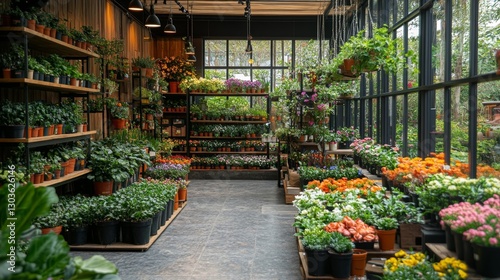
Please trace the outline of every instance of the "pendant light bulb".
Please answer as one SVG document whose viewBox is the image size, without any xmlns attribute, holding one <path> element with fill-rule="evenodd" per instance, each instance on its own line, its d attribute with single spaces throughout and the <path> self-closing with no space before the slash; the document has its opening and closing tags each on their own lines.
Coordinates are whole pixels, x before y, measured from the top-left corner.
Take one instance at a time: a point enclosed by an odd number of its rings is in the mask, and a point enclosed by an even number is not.
<svg viewBox="0 0 500 280">
<path fill-rule="evenodd" d="M 161 27 L 161 23 L 159 19 L 156 15 L 154 11 L 154 6 L 152 3 L 150 6 L 150 14 L 147 18 L 145 24 L 146 27 L 151 28 L 156 28 Z"/>
<path fill-rule="evenodd" d="M 128 8 L 131 11 L 143 11 L 143 5 L 141 1 L 139 0 L 134 0 L 130 1 Z"/>
<path fill-rule="evenodd" d="M 195 52 L 194 48 L 192 44 L 189 40 L 185 42 L 185 53 L 188 55 L 194 55 L 195 53 Z"/>
</svg>

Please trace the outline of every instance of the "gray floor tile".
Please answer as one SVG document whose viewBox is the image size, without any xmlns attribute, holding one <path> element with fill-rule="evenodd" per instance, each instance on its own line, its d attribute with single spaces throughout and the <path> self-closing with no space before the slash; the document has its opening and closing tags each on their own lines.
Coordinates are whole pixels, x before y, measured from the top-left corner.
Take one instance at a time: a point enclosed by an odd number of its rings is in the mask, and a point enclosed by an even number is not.
<svg viewBox="0 0 500 280">
<path fill-rule="evenodd" d="M 276 181 L 212 180 L 191 180 L 188 192 L 188 202 L 183 211 L 147 252 L 72 252 L 72 256 L 80 256 L 87 258 L 95 254 L 100 254 L 116 264 L 122 279 L 161 280 L 192 280 L 225 280 L 238 279 L 236 280 L 284 279 L 288 280 L 301 279 L 296 243 L 292 226 L 296 209 L 292 206 L 283 204 L 283 189 L 276 188 Z"/>
</svg>

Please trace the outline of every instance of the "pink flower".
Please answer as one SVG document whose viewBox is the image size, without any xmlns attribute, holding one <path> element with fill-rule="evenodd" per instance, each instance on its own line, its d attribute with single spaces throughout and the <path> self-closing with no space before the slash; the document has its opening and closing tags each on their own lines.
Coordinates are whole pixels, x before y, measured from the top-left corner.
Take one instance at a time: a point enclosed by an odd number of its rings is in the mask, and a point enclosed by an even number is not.
<svg viewBox="0 0 500 280">
<path fill-rule="evenodd" d="M 498 241 L 496 238 L 492 237 L 489 239 L 489 243 L 494 246 L 497 245 Z"/>
</svg>

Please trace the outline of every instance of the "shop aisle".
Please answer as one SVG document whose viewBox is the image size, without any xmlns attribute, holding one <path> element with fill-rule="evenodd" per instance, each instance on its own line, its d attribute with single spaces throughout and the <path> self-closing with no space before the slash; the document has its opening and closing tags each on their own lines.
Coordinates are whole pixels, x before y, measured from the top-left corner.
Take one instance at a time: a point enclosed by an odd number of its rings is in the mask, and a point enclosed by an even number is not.
<svg viewBox="0 0 500 280">
<path fill-rule="evenodd" d="M 188 190 L 188 202 L 182 212 L 148 251 L 144 252 L 72 252 L 72 255 L 86 258 L 94 254 L 100 254 L 116 264 L 119 270 L 119 274 L 124 280 L 197 279 L 209 280 L 238 279 L 284 279 L 288 280 L 301 279 L 300 267 L 292 224 L 296 211 L 294 207 L 283 203 L 283 189 L 276 188 L 276 181 L 216 180 L 192 180 Z"/>
</svg>

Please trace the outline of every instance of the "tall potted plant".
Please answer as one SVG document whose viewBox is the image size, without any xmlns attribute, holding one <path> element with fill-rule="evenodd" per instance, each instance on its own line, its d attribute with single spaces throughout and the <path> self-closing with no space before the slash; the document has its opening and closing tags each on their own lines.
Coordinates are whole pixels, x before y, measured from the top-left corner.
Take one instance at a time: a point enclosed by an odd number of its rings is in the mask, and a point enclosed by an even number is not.
<svg viewBox="0 0 500 280">
<path fill-rule="evenodd" d="M 130 176 L 122 166 L 128 164 L 124 160 L 113 156 L 113 150 L 102 141 L 96 141 L 91 143 L 91 154 L 88 165 L 92 170 L 92 173 L 88 175 L 88 179 L 94 181 L 94 193 L 100 195 L 111 195 L 113 188 L 113 181 L 120 182 L 124 181 Z"/>
</svg>

